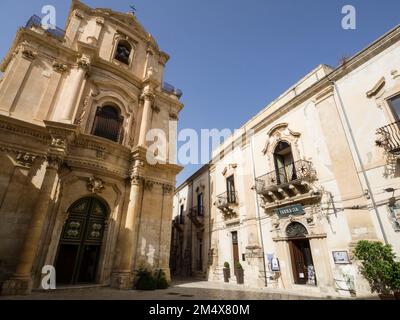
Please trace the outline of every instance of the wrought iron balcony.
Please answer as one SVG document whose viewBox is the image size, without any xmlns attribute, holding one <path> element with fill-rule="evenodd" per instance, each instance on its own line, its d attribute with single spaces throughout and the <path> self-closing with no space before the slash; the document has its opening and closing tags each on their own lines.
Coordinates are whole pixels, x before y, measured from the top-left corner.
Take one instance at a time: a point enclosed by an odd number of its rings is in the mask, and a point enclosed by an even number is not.
<svg viewBox="0 0 400 320">
<path fill-rule="evenodd" d="M 233 192 L 226 192 L 217 196 L 217 199 L 214 205 L 220 210 L 222 211 L 224 215 L 231 216 L 235 214 L 234 209 L 234 208 L 238 203 L 238 194 L 239 193 L 231 191 Z"/>
<path fill-rule="evenodd" d="M 376 142 L 376 145 L 383 148 L 388 152 L 397 156 L 400 155 L 400 121 L 398 121 L 391 124 L 390 124 L 378 129 L 377 132 L 378 138 Z"/>
<path fill-rule="evenodd" d="M 226 192 L 222 194 L 218 196 L 217 195 L 217 199 L 216 206 L 220 209 L 232 206 L 232 205 L 236 205 L 238 202 L 238 197 L 237 192 Z"/>
<path fill-rule="evenodd" d="M 198 206 L 191 208 L 189 211 L 189 217 L 193 223 L 197 227 L 202 227 L 204 224 L 204 215 L 205 211 L 203 206 Z"/>
<path fill-rule="evenodd" d="M 311 162 L 303 160 L 301 160 L 285 166 L 269 173 L 256 179 L 256 183 L 255 188 L 257 193 L 261 195 L 269 202 L 273 202 L 277 200 L 287 199 L 296 196 L 303 194 L 310 191 L 311 187 L 310 183 L 316 180 L 316 173 Z"/>
</svg>

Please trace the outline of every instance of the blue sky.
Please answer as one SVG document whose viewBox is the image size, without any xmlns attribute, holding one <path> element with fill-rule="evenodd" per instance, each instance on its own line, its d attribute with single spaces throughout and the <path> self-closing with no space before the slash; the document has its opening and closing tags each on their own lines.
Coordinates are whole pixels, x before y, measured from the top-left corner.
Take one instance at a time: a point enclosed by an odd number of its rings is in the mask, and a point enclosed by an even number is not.
<svg viewBox="0 0 400 320">
<path fill-rule="evenodd" d="M 331 0 L 327 1 L 317 0 L 161 0 L 85 0 L 86 4 L 95 7 L 108 7 L 118 11 L 127 12 L 131 4 L 136 5 L 138 18 L 147 30 L 152 33 L 162 49 L 172 56 L 167 66 L 165 80 L 182 89 L 184 93 L 182 100 L 186 105 L 180 117 L 180 128 L 193 128 L 197 130 L 204 128 L 238 128 L 276 97 L 318 65 L 322 63 L 335 66 L 343 55 L 352 55 L 400 23 L 400 0 Z M 1 0 L 0 27 L 2 31 L 0 42 L 0 57 L 4 57 L 14 37 L 16 30 L 25 23 L 33 13 L 40 14 L 42 6 L 52 4 L 57 8 L 57 25 L 63 28 L 71 2 L 63 0 Z M 357 30 L 343 30 L 341 26 L 341 9 L 347 3 L 357 8 Z M 178 184 L 194 172 L 199 166 L 187 166 L 178 179 Z"/>
</svg>

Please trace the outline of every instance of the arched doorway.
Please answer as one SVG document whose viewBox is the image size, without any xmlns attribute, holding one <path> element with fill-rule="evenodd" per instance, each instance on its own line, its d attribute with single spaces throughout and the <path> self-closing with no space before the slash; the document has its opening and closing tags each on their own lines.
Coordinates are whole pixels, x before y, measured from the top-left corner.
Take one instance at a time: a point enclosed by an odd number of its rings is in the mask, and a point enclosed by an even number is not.
<svg viewBox="0 0 400 320">
<path fill-rule="evenodd" d="M 57 283 L 66 285 L 88 283 L 94 283 L 96 280 L 97 270 L 105 226 L 106 217 L 108 212 L 107 207 L 103 202 L 95 198 L 84 198 L 74 203 L 68 211 L 69 217 L 63 229 L 60 241 L 55 265 L 57 278 Z"/>
<path fill-rule="evenodd" d="M 294 222 L 289 224 L 286 230 L 286 234 L 289 239 L 289 244 L 294 280 L 295 284 L 304 285 L 317 285 L 315 271 L 311 249 L 310 242 L 308 238 L 308 230 L 300 223 Z"/>
</svg>

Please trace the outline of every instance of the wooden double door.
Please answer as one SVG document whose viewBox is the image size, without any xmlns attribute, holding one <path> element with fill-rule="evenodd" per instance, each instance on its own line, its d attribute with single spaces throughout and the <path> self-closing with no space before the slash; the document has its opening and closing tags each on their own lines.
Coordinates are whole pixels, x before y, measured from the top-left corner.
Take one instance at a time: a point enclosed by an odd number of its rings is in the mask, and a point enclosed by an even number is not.
<svg viewBox="0 0 400 320">
<path fill-rule="evenodd" d="M 69 217 L 64 227 L 59 244 L 55 266 L 56 268 L 57 284 L 70 285 L 95 283 L 105 227 L 105 223 L 107 215 L 107 208 L 105 204 L 96 198 L 84 198 L 75 203 L 69 210 Z"/>
<path fill-rule="evenodd" d="M 289 245 L 291 256 L 292 265 L 293 273 L 295 284 L 305 285 L 306 284 L 313 285 L 317 285 L 316 281 L 315 272 L 312 254 L 310 245 L 310 241 L 307 239 L 295 239 L 289 241 Z"/>
</svg>

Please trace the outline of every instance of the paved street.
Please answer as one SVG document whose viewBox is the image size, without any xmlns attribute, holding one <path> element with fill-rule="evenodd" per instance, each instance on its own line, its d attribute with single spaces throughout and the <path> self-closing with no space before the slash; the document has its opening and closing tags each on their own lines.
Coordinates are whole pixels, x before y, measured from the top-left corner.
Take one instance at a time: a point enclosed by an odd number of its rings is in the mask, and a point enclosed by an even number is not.
<svg viewBox="0 0 400 320">
<path fill-rule="evenodd" d="M 170 288 L 166 290 L 148 291 L 124 291 L 103 287 L 94 288 L 66 289 L 62 288 L 55 291 L 47 292 L 34 292 L 30 297 L 0 297 L 0 300 L 78 300 L 174 300 L 299 300 L 322 299 L 331 299 L 334 297 L 326 296 L 323 297 L 315 294 L 306 293 L 302 295 L 270 289 L 257 289 L 240 286 L 235 285 L 201 281 L 196 282 L 182 281 L 175 281 Z"/>
</svg>

